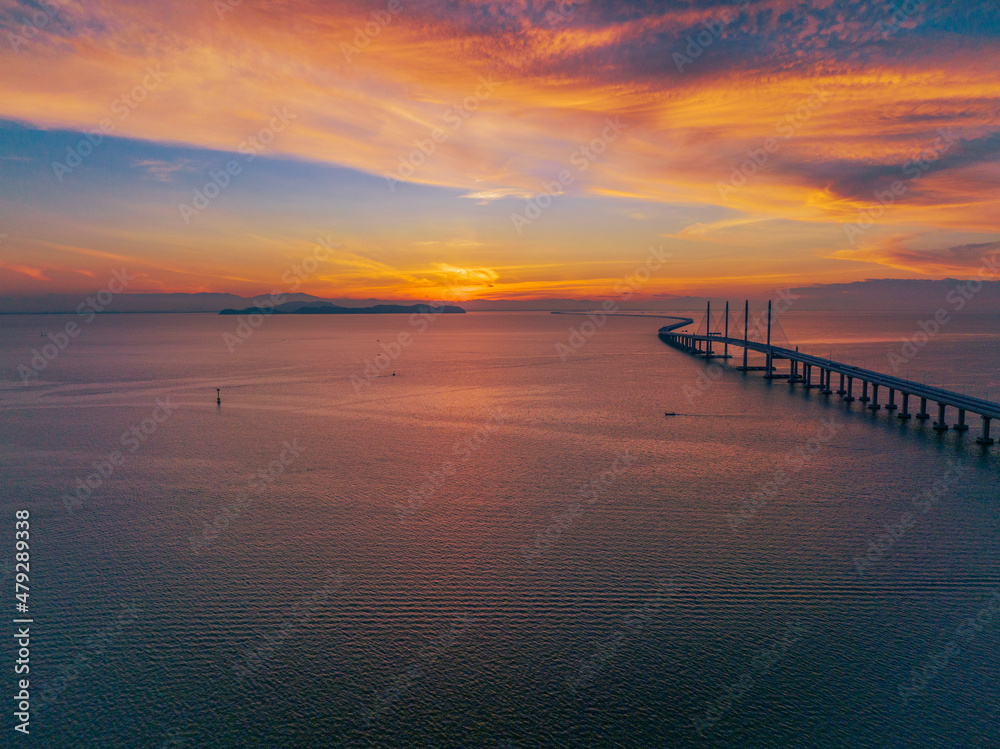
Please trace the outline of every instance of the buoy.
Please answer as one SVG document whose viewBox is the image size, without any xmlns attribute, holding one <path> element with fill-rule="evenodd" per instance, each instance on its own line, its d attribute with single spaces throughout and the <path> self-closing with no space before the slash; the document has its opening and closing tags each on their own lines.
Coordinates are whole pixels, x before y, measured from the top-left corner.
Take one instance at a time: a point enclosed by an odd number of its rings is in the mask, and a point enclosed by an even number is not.
<svg viewBox="0 0 1000 749">
<path fill-rule="evenodd" d="M 393 371 L 392 376 L 396 376 L 395 371 L 394 373 Z"/>
</svg>

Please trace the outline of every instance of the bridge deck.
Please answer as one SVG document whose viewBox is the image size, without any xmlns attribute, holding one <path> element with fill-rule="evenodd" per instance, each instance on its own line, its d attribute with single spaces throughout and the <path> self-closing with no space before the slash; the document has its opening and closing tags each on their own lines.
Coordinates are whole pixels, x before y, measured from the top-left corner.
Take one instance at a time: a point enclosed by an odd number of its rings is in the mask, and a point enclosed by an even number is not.
<svg viewBox="0 0 1000 749">
<path fill-rule="evenodd" d="M 770 351 L 772 359 L 786 359 L 817 367 L 873 384 L 994 419 L 1000 419 L 1000 404 L 870 370 L 776 346 L 730 337 L 674 332 L 679 328 L 694 322 L 690 320 L 662 327 L 659 331 L 660 338 L 667 342 L 678 346 L 678 337 L 693 341 L 710 341 L 714 344 L 736 346 L 766 354 Z"/>
</svg>

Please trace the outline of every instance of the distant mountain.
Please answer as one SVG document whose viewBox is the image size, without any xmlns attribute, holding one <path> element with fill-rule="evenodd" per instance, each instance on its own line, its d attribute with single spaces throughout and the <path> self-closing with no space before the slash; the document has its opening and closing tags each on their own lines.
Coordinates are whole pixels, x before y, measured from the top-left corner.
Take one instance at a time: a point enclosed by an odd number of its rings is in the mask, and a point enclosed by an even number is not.
<svg viewBox="0 0 1000 749">
<path fill-rule="evenodd" d="M 990 280 L 970 282 L 964 279 L 870 279 L 864 281 L 840 284 L 821 284 L 751 293 L 748 297 L 756 308 L 769 299 L 791 299 L 790 309 L 801 310 L 935 311 L 940 308 L 956 311 L 955 293 L 965 298 L 965 311 L 1000 312 L 1000 281 Z M 245 297 L 224 293 L 139 293 L 118 293 L 100 311 L 107 313 L 167 313 L 188 312 L 213 313 L 238 311 L 267 306 L 268 295 Z M 429 308 L 443 303 L 424 300 L 326 299 L 307 294 L 286 294 L 281 308 L 285 313 L 306 314 L 348 314 L 335 310 L 371 309 L 398 307 L 404 310 L 421 304 Z M 508 311 L 539 311 L 599 309 L 605 299 L 544 298 L 527 300 L 483 299 L 461 300 L 462 311 L 477 312 Z M 85 295 L 49 294 L 35 297 L 0 297 L 0 314 L 74 314 L 83 306 L 89 312 Z M 703 310 L 708 299 L 702 296 L 681 296 L 663 295 L 625 300 L 612 296 L 620 311 L 641 310 L 650 311 Z M 744 295 L 735 293 L 727 298 L 731 305 L 741 306 Z M 727 299 L 720 295 L 711 295 L 712 306 L 721 308 Z M 334 311 L 315 311 L 333 307 Z"/>
<path fill-rule="evenodd" d="M 225 307 L 251 306 L 261 298 L 243 297 L 227 293 L 121 293 L 112 296 L 110 302 L 105 305 L 100 304 L 95 308 L 89 307 L 85 295 L 51 294 L 32 297 L 0 297 L 0 314 L 74 314 L 83 304 L 85 309 L 109 313 L 188 313 L 201 312 L 216 313 Z M 306 294 L 290 294 L 285 297 L 290 301 L 313 301 L 321 298 Z"/>
<path fill-rule="evenodd" d="M 224 309 L 240 309 L 263 305 L 269 298 L 268 293 L 253 297 L 245 297 L 227 293 L 150 293 L 139 292 L 115 294 L 108 304 L 101 306 L 100 313 L 218 313 Z M 83 304 L 88 313 L 91 309 L 84 295 L 54 294 L 36 296 L 16 297 L 0 297 L 0 314 L 76 314 Z M 308 304 L 315 303 L 339 305 L 345 307 L 357 307 L 381 304 L 399 304 L 400 300 L 360 299 L 327 299 L 304 293 L 284 294 L 285 304 Z"/>
<path fill-rule="evenodd" d="M 218 313 L 223 315 L 272 314 L 311 314 L 315 315 L 350 314 L 423 314 L 454 313 L 465 314 L 465 309 L 451 305 L 436 306 L 425 304 L 406 305 L 388 304 L 381 304 L 368 307 L 345 307 L 322 301 L 320 302 L 292 302 L 270 307 L 255 306 L 244 309 L 223 309 Z"/>
</svg>

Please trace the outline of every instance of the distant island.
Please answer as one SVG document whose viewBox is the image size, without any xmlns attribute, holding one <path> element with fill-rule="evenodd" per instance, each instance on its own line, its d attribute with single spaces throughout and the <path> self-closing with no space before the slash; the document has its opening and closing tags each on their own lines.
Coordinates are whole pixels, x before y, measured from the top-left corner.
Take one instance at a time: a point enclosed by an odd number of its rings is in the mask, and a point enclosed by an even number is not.
<svg viewBox="0 0 1000 749">
<path fill-rule="evenodd" d="M 218 313 L 222 315 L 271 314 L 430 314 L 448 313 L 453 314 L 466 314 L 465 310 L 460 307 L 452 305 L 437 306 L 426 304 L 403 305 L 389 304 L 379 304 L 367 307 L 344 307 L 328 302 L 300 302 L 296 301 L 277 305 L 272 308 L 255 306 L 243 309 L 223 309 Z"/>
<path fill-rule="evenodd" d="M 981 290 L 970 297 L 955 290 L 976 274 L 970 270 L 970 276 L 962 278 L 924 279 L 872 279 L 856 282 L 792 287 L 783 291 L 794 301 L 794 311 L 839 311 L 932 312 L 948 302 L 949 294 L 959 293 L 966 304 L 961 312 L 1000 313 L 1000 280 L 982 280 Z M 0 315 L 66 315 L 164 313 L 241 314 L 240 310 L 261 308 L 258 297 L 218 292 L 136 292 L 115 294 L 110 304 L 88 305 L 84 290 L 77 293 L 54 293 L 18 296 L 0 296 Z M 416 304 L 418 308 L 431 310 L 440 307 L 442 312 L 531 312 L 561 310 L 596 310 L 608 300 L 599 296 L 543 297 L 526 299 L 490 298 L 458 300 L 462 308 L 434 300 L 335 297 L 326 298 L 304 293 L 286 293 L 281 312 L 286 314 L 296 311 L 286 308 L 297 303 L 321 304 L 332 307 L 326 314 L 374 313 L 395 312 L 404 314 Z M 614 297 L 623 311 L 703 311 L 710 297 L 665 295 L 644 299 L 636 298 Z M 766 306 L 767 294 L 749 294 L 752 304 Z M 727 301 L 722 295 L 712 295 L 712 306 Z"/>
</svg>

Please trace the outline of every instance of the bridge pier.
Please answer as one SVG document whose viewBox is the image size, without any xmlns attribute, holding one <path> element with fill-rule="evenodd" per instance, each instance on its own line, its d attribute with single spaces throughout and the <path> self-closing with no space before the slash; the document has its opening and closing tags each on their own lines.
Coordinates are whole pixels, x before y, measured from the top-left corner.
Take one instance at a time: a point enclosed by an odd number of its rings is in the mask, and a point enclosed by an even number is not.
<svg viewBox="0 0 1000 749">
<path fill-rule="evenodd" d="M 831 370 L 820 370 L 825 374 L 821 378 L 823 381 L 823 389 L 821 390 L 821 394 L 828 395 L 832 394 L 830 383 L 832 372 Z"/>
<path fill-rule="evenodd" d="M 935 430 L 940 432 L 947 431 L 949 427 L 945 420 L 945 414 L 946 404 L 942 402 L 938 402 L 938 420 L 933 423 L 933 427 Z"/>
<path fill-rule="evenodd" d="M 729 323 L 729 303 L 727 300 L 725 308 L 725 324 L 724 337 L 726 340 L 724 347 L 724 358 L 729 360 L 730 356 L 728 353 Z"/>
<path fill-rule="evenodd" d="M 768 305 L 767 316 L 766 356 L 766 363 L 767 369 L 765 377 L 767 379 L 773 379 L 773 350 L 771 344 L 771 323 L 772 303 L 769 299 Z"/>
<path fill-rule="evenodd" d="M 880 410 L 881 406 L 878 402 L 878 391 L 879 385 L 872 382 L 872 402 L 868 405 L 868 409 L 875 411 Z"/>
<path fill-rule="evenodd" d="M 889 390 L 889 401 L 885 408 L 888 411 L 893 411 L 897 409 L 897 406 L 895 402 L 895 390 L 891 388 Z"/>
<path fill-rule="evenodd" d="M 747 345 L 748 341 L 748 330 L 749 308 L 748 300 L 745 301 L 744 322 L 744 337 L 743 356 L 742 369 L 744 372 L 748 370 L 748 349 Z"/>
<path fill-rule="evenodd" d="M 764 376 L 765 379 L 776 379 L 774 372 L 774 359 L 773 354 L 769 349 L 766 355 L 766 373 Z"/>
<path fill-rule="evenodd" d="M 705 357 L 706 359 L 710 359 L 713 354 L 711 337 L 712 335 L 712 324 L 710 300 L 707 302 L 706 321 L 706 335 L 708 338 L 706 342 Z"/>
<path fill-rule="evenodd" d="M 897 416 L 897 418 L 905 420 L 910 419 L 911 415 L 908 410 L 909 400 L 910 394 L 903 391 L 902 396 L 902 408 L 901 412 Z"/>
<path fill-rule="evenodd" d="M 856 400 L 853 394 L 854 379 L 860 379 L 862 386 L 858 399 L 873 413 L 880 410 L 895 411 L 900 421 L 915 418 L 922 422 L 931 418 L 927 405 L 930 400 L 938 405 L 937 419 L 931 425 L 940 434 L 952 430 L 963 432 L 968 431 L 967 412 L 982 417 L 982 430 L 975 442 L 985 446 L 992 445 L 1000 440 L 991 438 L 991 420 L 1000 418 L 1000 404 L 856 367 L 834 361 L 799 353 L 799 349 L 772 346 L 769 326 L 767 343 L 748 340 L 746 320 L 743 341 L 709 331 L 705 334 L 673 332 L 676 328 L 692 324 L 689 318 L 674 318 L 683 322 L 661 328 L 658 335 L 664 343 L 704 359 L 726 358 L 729 343 L 743 347 L 744 365 L 737 370 L 764 370 L 766 379 L 788 379 L 790 383 L 801 382 L 805 389 L 818 388 L 824 396 L 833 394 L 833 375 L 835 371 L 840 375 L 838 394 L 848 404 Z M 747 352 L 751 349 L 766 356 L 766 366 L 747 366 Z M 946 417 L 948 407 L 956 408 L 958 415 L 953 427 L 948 424 Z M 920 398 L 919 412 L 910 412 L 910 398 Z M 789 361 L 787 373 L 777 374 L 779 360 Z M 879 403 L 879 387 L 889 389 L 885 404 Z M 715 353 L 718 341 L 724 343 L 723 353 Z M 816 380 L 812 379 L 814 368 L 818 370 Z M 897 406 L 897 391 L 901 398 L 901 404 Z"/>
<path fill-rule="evenodd" d="M 982 432 L 981 436 L 977 439 L 977 443 L 984 445 L 991 445 L 995 442 L 990 436 L 990 417 L 983 416 Z"/>
</svg>

